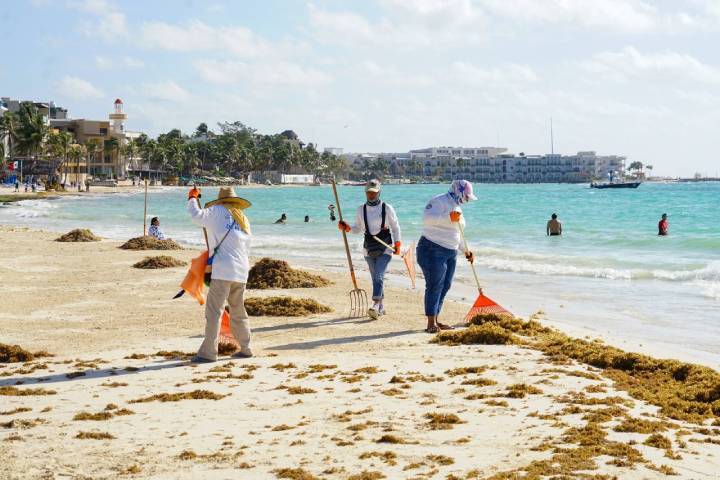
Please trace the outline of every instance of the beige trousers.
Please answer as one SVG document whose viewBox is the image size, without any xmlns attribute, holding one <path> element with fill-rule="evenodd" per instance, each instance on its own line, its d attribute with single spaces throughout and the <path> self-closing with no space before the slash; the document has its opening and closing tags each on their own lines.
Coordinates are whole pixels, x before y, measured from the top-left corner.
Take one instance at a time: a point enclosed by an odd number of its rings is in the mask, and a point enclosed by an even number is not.
<svg viewBox="0 0 720 480">
<path fill-rule="evenodd" d="M 221 316 L 226 299 L 229 305 L 230 313 L 230 326 L 233 335 L 240 345 L 241 353 L 252 354 L 250 346 L 250 338 L 251 332 L 247 313 L 244 306 L 244 298 L 245 283 L 212 279 L 206 301 L 205 313 L 206 317 L 205 338 L 198 352 L 198 356 L 211 360 L 217 360 L 218 354 L 218 344 L 221 322 Z"/>
</svg>

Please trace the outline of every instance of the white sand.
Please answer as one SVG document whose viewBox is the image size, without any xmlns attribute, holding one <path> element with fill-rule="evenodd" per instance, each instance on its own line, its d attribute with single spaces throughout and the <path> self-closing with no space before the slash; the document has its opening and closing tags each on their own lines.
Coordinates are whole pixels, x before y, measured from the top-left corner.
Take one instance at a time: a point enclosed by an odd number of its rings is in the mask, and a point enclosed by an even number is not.
<svg viewBox="0 0 720 480">
<path fill-rule="evenodd" d="M 20 384 L 19 389 L 43 387 L 58 392 L 54 395 L 0 396 L 0 422 L 41 419 L 37 426 L 14 424 L 0 430 L 0 478 L 106 478 L 133 477 L 124 470 L 137 465 L 137 478 L 275 478 L 274 469 L 301 468 L 321 478 L 344 479 L 364 471 L 380 471 L 388 478 L 463 478 L 476 468 L 480 479 L 527 465 L 534 460 L 551 458 L 552 450 L 532 451 L 547 440 L 557 441 L 569 426 L 585 424 L 580 413 L 540 418 L 568 407 L 558 399 L 592 385 L 605 385 L 606 392 L 586 394 L 598 398 L 629 395 L 613 390 L 610 380 L 594 380 L 571 375 L 571 371 L 591 371 L 585 365 L 553 366 L 539 352 L 515 346 L 440 346 L 428 343 L 430 336 L 425 334 L 419 293 L 392 289 L 385 300 L 390 314 L 378 321 L 345 318 L 349 283 L 345 275 L 322 273 L 337 283 L 324 289 L 250 292 L 250 296 L 283 294 L 313 298 L 333 308 L 334 312 L 309 318 L 253 318 L 255 358 L 192 366 L 185 360 L 153 356 L 132 360 L 123 357 L 166 350 L 194 351 L 200 343 L 204 324 L 202 308 L 189 298 L 171 300 L 186 269 L 138 270 L 130 266 L 147 255 L 167 254 L 188 260 L 198 252 L 135 252 L 119 250 L 114 242 L 75 244 L 52 242 L 56 234 L 5 228 L 0 233 L 4 303 L 0 319 L 0 342 L 20 345 L 31 350 L 47 349 L 58 356 L 25 364 L 0 364 L 0 386 Z M 611 431 L 615 421 L 603 424 L 610 440 L 639 442 L 634 447 L 651 463 L 671 466 L 683 479 L 718 478 L 720 444 L 687 442 L 690 438 L 719 440 L 720 436 L 684 435 L 685 448 L 676 441 L 675 430 L 698 427 L 681 423 L 664 433 L 682 459 L 664 458 L 664 451 L 641 444 L 649 435 Z M 633 479 L 666 477 L 642 464 L 631 468 L 608 465 L 609 457 L 601 457 L 596 470 L 586 472 Z M 162 393 L 188 392 L 200 389 L 228 396 L 219 400 L 131 403 L 135 400 Z M 72 419 L 79 412 L 101 413 L 110 402 L 135 413 L 98 421 Z M 429 429 L 427 413 L 454 413 L 464 422 L 446 430 Z M 505 398 L 509 384 L 532 384 L 543 391 L 523 398 Z M 450 376 L 445 371 L 462 366 L 487 366 L 481 375 Z M 442 318 L 461 319 L 469 305 L 449 303 Z M 634 400 L 631 416 L 656 415 L 657 408 Z M 107 432 L 116 438 L 108 440 L 75 439 L 78 432 Z M 360 458 L 364 452 L 394 452 L 393 466 L 377 457 Z M 466 400 L 471 393 L 483 393 L 508 406 L 489 406 L 486 399 Z M 403 438 L 412 444 L 375 443 L 385 433 Z M 461 383 L 481 376 L 498 383 L 482 387 Z M 178 454 L 189 449 L 200 457 L 183 461 Z M 297 394 L 281 387 L 303 387 L 314 392 Z M 377 373 L 354 372 L 363 367 L 377 367 Z M 406 383 L 389 383 L 393 376 L 406 377 Z M 311 372 L 310 365 L 329 365 L 320 372 Z M 282 371 L 272 366 L 291 363 L 295 365 Z M 20 407 L 31 408 L 30 412 L 6 413 Z M 48 368 L 25 373 L 34 366 L 45 364 Z M 66 378 L 70 372 L 85 372 L 84 376 Z"/>
</svg>

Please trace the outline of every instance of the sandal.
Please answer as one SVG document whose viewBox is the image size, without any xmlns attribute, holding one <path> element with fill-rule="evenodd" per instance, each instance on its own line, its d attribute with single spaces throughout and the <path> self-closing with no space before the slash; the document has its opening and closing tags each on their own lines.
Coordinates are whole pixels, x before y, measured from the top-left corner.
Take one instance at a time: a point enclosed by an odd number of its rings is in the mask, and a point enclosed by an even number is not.
<svg viewBox="0 0 720 480">
<path fill-rule="evenodd" d="M 454 330 L 455 328 L 446 324 L 438 323 L 437 326 L 440 330 Z"/>
<path fill-rule="evenodd" d="M 438 333 L 439 328 L 436 326 L 432 326 L 434 327 L 429 327 L 425 329 L 426 334 L 427 333 L 434 334 Z"/>
</svg>

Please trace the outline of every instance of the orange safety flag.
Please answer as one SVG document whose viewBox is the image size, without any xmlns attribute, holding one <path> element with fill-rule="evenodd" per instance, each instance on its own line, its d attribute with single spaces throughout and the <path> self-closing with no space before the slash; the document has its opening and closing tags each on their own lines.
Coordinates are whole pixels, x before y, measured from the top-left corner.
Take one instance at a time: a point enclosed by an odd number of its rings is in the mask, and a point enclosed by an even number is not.
<svg viewBox="0 0 720 480">
<path fill-rule="evenodd" d="M 412 284 L 412 288 L 415 289 L 416 287 L 416 281 L 415 258 L 415 244 L 414 241 L 402 256 L 402 258 L 406 266 Z"/>
<path fill-rule="evenodd" d="M 204 287 L 204 279 L 205 271 L 208 259 L 208 251 L 204 251 L 201 255 L 196 258 L 192 259 L 190 267 L 185 277 L 181 283 L 182 290 L 173 298 L 178 298 L 186 292 L 196 299 L 203 306 L 205 302 Z"/>
<path fill-rule="evenodd" d="M 226 307 L 222 315 L 221 327 L 220 332 L 219 343 L 227 343 L 239 348 L 239 344 L 233 335 L 230 326 L 230 318 L 229 313 Z"/>
</svg>

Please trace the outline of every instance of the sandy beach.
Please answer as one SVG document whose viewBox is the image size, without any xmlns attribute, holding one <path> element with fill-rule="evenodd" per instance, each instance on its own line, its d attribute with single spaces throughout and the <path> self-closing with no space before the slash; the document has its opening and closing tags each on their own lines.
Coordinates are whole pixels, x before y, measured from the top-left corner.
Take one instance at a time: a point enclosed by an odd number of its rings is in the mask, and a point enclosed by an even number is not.
<svg viewBox="0 0 720 480">
<path fill-rule="evenodd" d="M 113 478 L 372 479 L 649 478 L 715 479 L 720 468 L 720 428 L 710 419 L 693 423 L 661 414 L 657 405 L 639 399 L 596 368 L 574 361 L 561 362 L 528 345 L 437 345 L 424 331 L 420 293 L 392 287 L 386 294 L 389 314 L 377 321 L 347 318 L 348 276 L 316 271 L 335 283 L 326 288 L 250 291 L 248 297 L 282 295 L 315 299 L 333 311 L 308 318 L 254 317 L 252 323 L 255 358 L 244 360 L 223 359 L 213 364 L 191 365 L 186 358 L 199 346 L 204 326 L 203 308 L 189 298 L 171 300 L 186 269 L 142 270 L 130 267 L 148 255 L 166 254 L 189 261 L 198 251 L 145 252 L 120 250 L 118 242 L 62 243 L 53 241 L 58 234 L 4 226 L 0 232 L 4 302 L 0 320 L 0 343 L 17 344 L 30 351 L 45 350 L 55 355 L 28 362 L 0 365 L 0 478 Z M 469 305 L 449 301 L 441 318 L 458 325 Z M 366 275 L 360 274 L 361 286 L 369 290 Z"/>
</svg>

